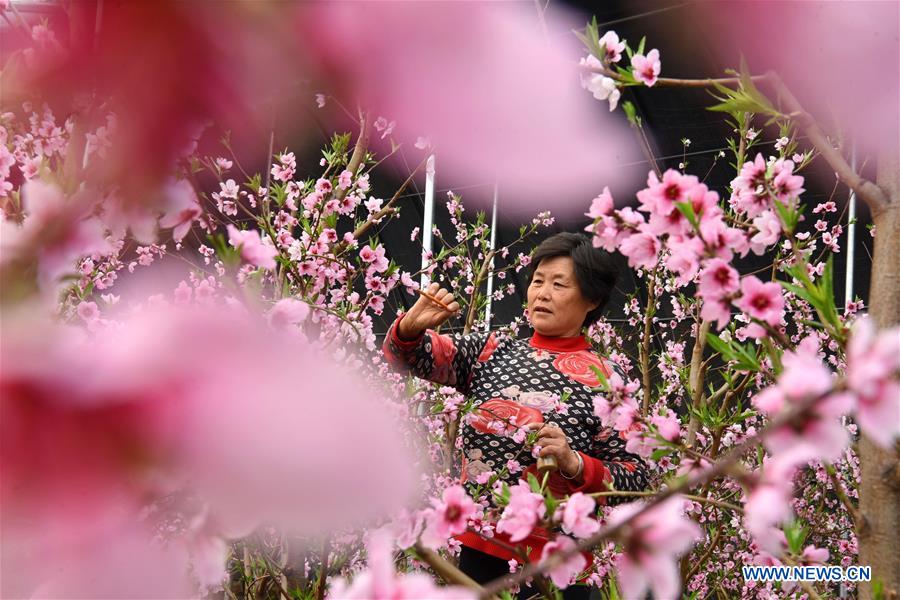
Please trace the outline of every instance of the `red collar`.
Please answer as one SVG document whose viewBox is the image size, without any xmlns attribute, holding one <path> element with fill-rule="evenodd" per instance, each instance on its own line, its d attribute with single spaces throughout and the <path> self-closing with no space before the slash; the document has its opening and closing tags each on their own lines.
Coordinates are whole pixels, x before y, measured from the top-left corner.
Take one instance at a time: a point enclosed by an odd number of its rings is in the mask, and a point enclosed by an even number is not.
<svg viewBox="0 0 900 600">
<path fill-rule="evenodd" d="M 584 336 L 562 337 L 552 337 L 544 336 L 535 331 L 529 343 L 532 347 L 560 353 L 575 352 L 589 349 L 590 346 Z"/>
</svg>

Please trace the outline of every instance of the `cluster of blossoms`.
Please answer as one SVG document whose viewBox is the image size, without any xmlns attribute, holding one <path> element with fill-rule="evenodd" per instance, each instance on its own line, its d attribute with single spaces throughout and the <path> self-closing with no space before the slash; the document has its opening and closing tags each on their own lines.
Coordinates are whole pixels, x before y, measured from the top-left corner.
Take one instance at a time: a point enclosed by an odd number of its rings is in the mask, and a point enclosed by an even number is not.
<svg viewBox="0 0 900 600">
<path fill-rule="evenodd" d="M 620 40 L 616 31 L 608 31 L 593 43 L 589 45 L 594 51 L 582 58 L 579 63 L 583 70 L 581 77 L 581 86 L 591 93 L 595 99 L 609 102 L 609 111 L 614 111 L 621 96 L 621 87 L 628 85 L 643 85 L 650 87 L 656 84 L 661 70 L 659 51 L 655 48 L 643 55 L 643 42 L 638 52 L 633 52 L 625 40 Z M 624 51 L 630 58 L 630 70 L 619 65 Z M 593 29 L 589 26 L 587 35 L 597 37 L 596 25 Z"/>
<path fill-rule="evenodd" d="M 732 201 L 737 218 L 754 217 L 750 227 L 732 226 L 738 222 L 721 208 L 718 195 L 695 177 L 669 169 L 660 177 L 650 172 L 647 188 L 638 192 L 639 210 L 628 207 L 616 210 L 608 189 L 595 199 L 586 215 L 595 221 L 586 229 L 594 235 L 594 244 L 609 251 L 618 251 L 627 257 L 630 266 L 647 271 L 655 270 L 659 263 L 674 275 L 674 285 L 681 287 L 693 282 L 697 283 L 697 294 L 702 300 L 702 319 L 716 322 L 720 330 L 731 320 L 730 305 L 734 305 L 753 321 L 740 335 L 758 338 L 767 336 L 765 325 L 778 329 L 783 323 L 784 305 L 781 286 L 776 283 L 764 283 L 752 275 L 741 278 L 731 263 L 735 255 L 744 256 L 749 252 L 762 254 L 781 240 L 782 228 L 774 206 L 795 207 L 802 188 L 803 178 L 793 174 L 793 162 L 784 160 L 770 161 L 769 168 L 759 155 L 756 160 L 745 165 L 741 173 L 749 173 L 752 165 L 762 162 L 764 169 L 752 179 L 755 192 L 749 194 L 743 185 L 745 178 L 735 179 Z"/>
</svg>

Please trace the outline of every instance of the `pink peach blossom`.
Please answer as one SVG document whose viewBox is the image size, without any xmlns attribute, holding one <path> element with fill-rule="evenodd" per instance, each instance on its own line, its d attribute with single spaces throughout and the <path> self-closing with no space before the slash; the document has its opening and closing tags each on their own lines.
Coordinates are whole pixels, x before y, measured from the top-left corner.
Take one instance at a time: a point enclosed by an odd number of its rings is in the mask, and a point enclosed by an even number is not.
<svg viewBox="0 0 900 600">
<path fill-rule="evenodd" d="M 580 553 L 576 552 L 564 561 L 549 570 L 548 573 L 549 577 L 558 588 L 563 589 L 572 584 L 577 576 L 584 570 L 587 565 L 587 559 Z M 576 544 L 572 539 L 565 536 L 557 536 L 555 539 L 545 544 L 541 554 L 541 562 L 546 562 L 549 558 L 558 553 L 568 551 L 574 548 Z"/>
<path fill-rule="evenodd" d="M 227 229 L 229 236 L 229 243 L 234 247 L 239 249 L 242 259 L 251 264 L 265 269 L 272 270 L 276 267 L 275 257 L 278 253 L 277 249 L 270 244 L 263 242 L 258 231 L 254 229 L 246 230 L 238 230 L 234 225 L 228 224 Z"/>
<path fill-rule="evenodd" d="M 608 31 L 599 38 L 599 46 L 605 50 L 605 60 L 611 63 L 619 62 L 622 53 L 625 49 L 625 42 L 620 40 L 616 32 L 614 31 Z"/>
<path fill-rule="evenodd" d="M 661 245 L 659 239 L 654 235 L 650 233 L 636 233 L 625 238 L 619 246 L 619 251 L 628 258 L 628 265 L 633 268 L 652 269 L 656 266 Z"/>
<path fill-rule="evenodd" d="M 691 548 L 695 542 L 701 538 L 701 530 L 694 522 L 684 516 L 684 498 L 674 496 L 632 519 L 622 541 L 626 552 L 616 557 L 615 563 L 622 595 L 626 598 L 639 598 L 644 596 L 648 588 L 652 589 L 655 598 L 676 598 L 679 592 L 678 557 Z M 613 525 L 619 524 L 639 512 L 644 506 L 644 502 L 634 502 L 615 507 L 608 516 L 608 524 Z"/>
<path fill-rule="evenodd" d="M 739 288 L 739 274 L 729 263 L 719 258 L 715 258 L 706 262 L 700 274 L 697 291 L 697 295 L 705 300 L 712 300 L 724 298 L 736 292 Z"/>
<path fill-rule="evenodd" d="M 895 327 L 876 333 L 871 318 L 863 316 L 854 323 L 848 344 L 846 373 L 848 386 L 857 399 L 855 417 L 864 433 L 882 447 L 889 448 L 900 432 L 900 382 L 900 328 Z"/>
<path fill-rule="evenodd" d="M 395 572 L 393 557 L 393 543 L 389 534 L 384 530 L 378 530 L 370 533 L 367 544 L 368 562 L 368 569 L 355 574 L 351 582 L 341 577 L 333 582 L 327 596 L 328 600 L 420 600 L 426 598 L 437 600 L 476 600 L 477 594 L 472 590 L 454 586 L 445 587 L 437 585 L 433 578 L 424 573 L 417 572 L 405 574 Z"/>
<path fill-rule="evenodd" d="M 203 212 L 193 186 L 185 180 L 177 180 L 166 185 L 164 189 L 167 198 L 165 214 L 160 218 L 159 226 L 165 228 L 173 228 L 172 237 L 177 242 L 181 241 L 189 231 L 192 224 Z"/>
<path fill-rule="evenodd" d="M 743 278 L 741 282 L 741 297 L 733 303 L 748 316 L 761 320 L 773 327 L 778 327 L 782 322 L 784 310 L 784 299 L 780 284 L 772 282 L 764 283 L 754 276 L 750 275 Z"/>
<path fill-rule="evenodd" d="M 497 531 L 509 534 L 512 542 L 520 541 L 529 535 L 539 520 L 544 515 L 546 510 L 543 497 L 539 494 L 533 493 L 527 483 L 520 480 L 516 485 L 510 487 L 510 497 L 508 505 L 505 507 L 497 524 Z"/>
<path fill-rule="evenodd" d="M 475 513 L 477 507 L 461 485 L 454 485 L 445 489 L 440 500 L 432 499 L 433 508 L 426 512 L 426 526 L 422 536 L 423 543 L 428 547 L 435 548 L 445 545 L 450 537 L 464 532 L 466 528 L 468 519 Z"/>
<path fill-rule="evenodd" d="M 646 56 L 639 54 L 632 55 L 631 64 L 633 74 L 636 80 L 643 83 L 649 87 L 653 86 L 656 82 L 661 69 L 661 62 L 659 58 L 659 51 L 653 48 Z"/>
<path fill-rule="evenodd" d="M 590 536 L 597 532 L 600 526 L 598 521 L 594 517 L 596 509 L 596 502 L 592 497 L 584 495 L 581 491 L 570 496 L 566 502 L 563 510 L 562 527 L 564 531 L 578 538 L 585 538 Z"/>
</svg>

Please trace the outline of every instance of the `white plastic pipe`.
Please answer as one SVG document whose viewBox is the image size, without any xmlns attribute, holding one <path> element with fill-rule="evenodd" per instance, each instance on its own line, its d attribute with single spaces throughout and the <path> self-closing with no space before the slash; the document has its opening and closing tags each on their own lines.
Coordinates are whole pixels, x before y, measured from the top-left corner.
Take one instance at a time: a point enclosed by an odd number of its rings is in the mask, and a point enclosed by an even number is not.
<svg viewBox="0 0 900 600">
<path fill-rule="evenodd" d="M 494 261 L 492 257 L 489 269 L 487 284 L 487 292 L 486 315 L 485 321 L 486 325 L 486 330 L 490 331 L 492 312 L 492 300 L 494 275 L 493 271 L 494 265 Z M 494 189 L 492 211 L 491 230 L 489 251 L 493 253 L 496 243 L 497 212 L 498 196 L 498 187 L 495 182 Z"/>
<path fill-rule="evenodd" d="M 856 193 L 852 188 L 849 193 L 848 214 L 846 259 L 845 280 L 845 308 L 854 298 L 854 271 L 855 247 Z M 851 168 L 855 173 L 856 167 L 856 146 L 854 142 L 851 148 Z"/>
<path fill-rule="evenodd" d="M 428 159 L 426 165 L 426 177 L 424 211 L 422 230 L 423 252 L 421 266 L 423 271 L 420 281 L 420 285 L 425 288 L 429 279 L 427 274 L 424 271 L 429 262 L 428 257 L 432 251 L 432 235 L 434 204 L 435 182 L 435 155 L 432 154 Z"/>
</svg>

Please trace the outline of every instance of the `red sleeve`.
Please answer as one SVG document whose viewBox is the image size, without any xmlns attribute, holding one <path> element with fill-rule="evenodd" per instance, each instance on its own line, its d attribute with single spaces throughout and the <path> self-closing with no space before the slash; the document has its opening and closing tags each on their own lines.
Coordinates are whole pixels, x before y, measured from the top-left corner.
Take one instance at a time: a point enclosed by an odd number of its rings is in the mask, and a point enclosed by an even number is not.
<svg viewBox="0 0 900 600">
<path fill-rule="evenodd" d="M 583 481 L 579 486 L 575 481 L 563 477 L 558 470 L 552 471 L 547 481 L 548 488 L 555 497 L 560 498 L 579 492 L 589 493 L 609 491 L 608 483 L 613 481 L 612 475 L 603 461 L 590 456 L 582 452 L 579 452 L 584 462 L 584 469 L 582 475 Z M 531 464 L 522 474 L 523 479 L 527 477 L 527 473 L 532 473 L 539 479 L 536 464 Z M 601 496 L 596 499 L 598 504 L 606 504 L 606 498 Z"/>
</svg>

